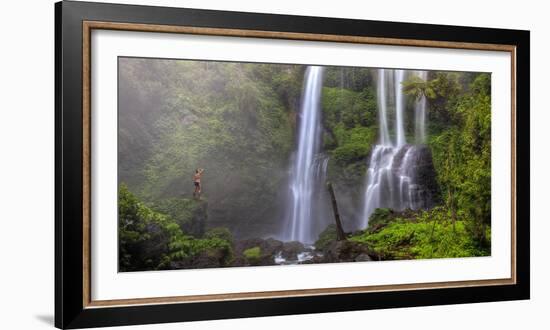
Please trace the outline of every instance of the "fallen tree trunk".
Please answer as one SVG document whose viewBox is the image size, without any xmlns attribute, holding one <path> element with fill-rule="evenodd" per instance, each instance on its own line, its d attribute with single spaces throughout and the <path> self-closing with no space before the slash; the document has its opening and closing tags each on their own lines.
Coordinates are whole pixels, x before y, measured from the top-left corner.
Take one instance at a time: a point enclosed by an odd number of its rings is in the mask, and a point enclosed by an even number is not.
<svg viewBox="0 0 550 330">
<path fill-rule="evenodd" d="M 338 209 L 337 201 L 335 195 L 334 189 L 333 188 L 332 183 L 328 182 L 327 184 L 327 188 L 329 192 L 331 198 L 334 215 L 335 219 L 337 235 L 337 240 L 339 241 L 346 240 L 346 238 L 342 225 Z"/>
</svg>

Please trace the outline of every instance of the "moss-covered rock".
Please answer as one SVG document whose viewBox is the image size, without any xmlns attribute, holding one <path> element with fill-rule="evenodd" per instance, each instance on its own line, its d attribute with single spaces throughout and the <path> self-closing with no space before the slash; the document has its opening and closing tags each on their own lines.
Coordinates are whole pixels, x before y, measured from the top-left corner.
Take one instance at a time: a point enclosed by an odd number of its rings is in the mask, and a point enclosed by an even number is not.
<svg viewBox="0 0 550 330">
<path fill-rule="evenodd" d="M 261 252 L 262 252 L 260 247 L 256 246 L 245 250 L 243 251 L 243 255 L 247 263 L 251 265 L 258 265 L 260 262 L 262 254 Z"/>
<path fill-rule="evenodd" d="M 392 209 L 386 208 L 376 208 L 369 218 L 367 231 L 371 232 L 375 232 L 386 226 L 389 222 L 397 217 L 396 213 Z"/>
<path fill-rule="evenodd" d="M 324 250 L 331 243 L 337 239 L 337 231 L 336 226 L 335 224 L 331 224 L 325 228 L 320 234 L 318 239 L 317 240 L 314 245 L 317 250 Z"/>
<path fill-rule="evenodd" d="M 235 257 L 231 264 L 233 266 L 262 265 L 275 265 L 274 259 L 277 254 L 283 250 L 284 243 L 278 240 L 271 238 L 266 239 L 258 238 L 235 241 L 234 245 Z M 248 258 L 245 254 L 246 250 L 250 257 L 250 253 L 256 253 L 255 247 L 259 249 L 259 255 L 258 259 L 254 258 Z"/>
<path fill-rule="evenodd" d="M 207 230 L 204 236 L 204 238 L 211 239 L 217 238 L 233 243 L 234 238 L 233 237 L 232 233 L 227 228 L 223 227 L 216 227 Z"/>
<path fill-rule="evenodd" d="M 151 207 L 161 213 L 169 215 L 180 227 L 184 233 L 196 237 L 203 237 L 208 217 L 208 204 L 206 200 L 201 200 L 186 198 L 169 198 L 160 200 L 152 204 Z"/>
<path fill-rule="evenodd" d="M 393 221 L 399 220 L 416 221 L 418 216 L 423 211 L 416 211 L 409 209 L 404 210 L 399 212 L 388 208 L 376 208 L 369 218 L 368 226 L 367 231 L 372 233 L 373 232 L 377 232 L 389 224 Z"/>
<path fill-rule="evenodd" d="M 296 241 L 292 241 L 290 242 L 285 242 L 281 250 L 281 256 L 286 259 L 289 260 L 296 260 L 299 253 L 303 253 L 306 249 L 303 243 Z"/>
<path fill-rule="evenodd" d="M 372 260 L 370 256 L 373 252 L 367 247 L 369 246 L 361 242 L 350 240 L 344 240 L 342 241 L 333 241 L 327 245 L 323 251 L 323 255 L 322 262 L 332 263 L 337 262 L 345 262 L 368 261 Z"/>
<path fill-rule="evenodd" d="M 467 257 L 490 255 L 490 248 L 480 248 L 473 237 L 467 231 L 467 221 L 461 220 L 453 221 L 448 212 L 443 208 L 438 207 L 428 211 L 424 211 L 400 213 L 394 213 L 380 208 L 369 230 L 352 236 L 349 240 L 364 244 L 381 260 L 390 260 Z"/>
</svg>

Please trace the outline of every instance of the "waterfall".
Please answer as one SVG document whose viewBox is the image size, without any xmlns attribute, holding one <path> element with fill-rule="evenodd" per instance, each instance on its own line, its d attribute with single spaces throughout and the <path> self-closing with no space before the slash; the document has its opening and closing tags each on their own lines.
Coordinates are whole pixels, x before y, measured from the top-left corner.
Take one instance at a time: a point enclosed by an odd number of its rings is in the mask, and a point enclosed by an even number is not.
<svg viewBox="0 0 550 330">
<path fill-rule="evenodd" d="M 398 147 L 403 146 L 406 142 L 404 128 L 404 100 L 402 88 L 401 84 L 404 80 L 404 70 L 395 70 L 395 77 L 394 81 L 395 87 L 395 105 L 396 121 L 395 119 L 396 127 L 396 146 Z"/>
<path fill-rule="evenodd" d="M 287 240 L 311 243 L 316 239 L 316 233 L 313 229 L 318 225 L 314 223 L 314 201 L 317 185 L 326 172 L 327 160 L 319 156 L 321 132 L 321 118 L 320 109 L 323 67 L 309 66 L 306 71 L 298 131 L 298 144 L 293 166 L 291 168 L 290 187 L 291 199 L 288 231 L 285 236 Z"/>
<path fill-rule="evenodd" d="M 365 228 L 368 223 L 368 217 L 373 213 L 376 208 L 383 207 L 392 207 L 394 203 L 394 191 L 390 188 L 393 187 L 394 175 L 392 171 L 395 153 L 395 149 L 392 145 L 388 146 L 379 144 L 373 147 L 367 171 L 367 178 L 365 194 L 363 206 L 362 227 Z"/>
<path fill-rule="evenodd" d="M 385 69 L 379 69 L 378 73 L 377 90 L 377 102 L 380 114 L 379 116 L 380 134 L 380 143 L 383 145 L 389 145 L 390 142 L 387 119 L 387 115 L 386 90 L 386 74 Z"/>
<path fill-rule="evenodd" d="M 390 70 L 378 69 L 377 97 L 380 137 L 379 143 L 373 147 L 368 163 L 361 221 L 361 228 L 366 228 L 371 214 L 378 208 L 390 208 L 396 210 L 428 208 L 432 206 L 436 188 L 433 182 L 433 165 L 430 151 L 425 145 L 411 145 L 406 143 L 405 128 L 405 96 L 402 89 L 402 83 L 406 78 L 405 70 Z M 423 143 L 425 139 L 426 100 L 422 97 L 415 105 L 415 131 L 417 143 Z M 394 96 L 395 112 L 395 138 L 393 142 L 389 139 L 387 106 L 389 99 Z M 388 73 L 393 75 L 393 96 L 387 89 L 386 80 Z M 420 77 L 425 79 L 427 73 L 423 72 Z"/>
<path fill-rule="evenodd" d="M 425 143 L 426 141 L 425 123 L 426 119 L 426 111 L 427 101 L 425 95 L 422 95 L 419 100 L 417 100 L 415 108 L 415 137 L 417 143 Z M 418 71 L 417 73 L 420 79 L 426 82 L 428 71 Z"/>
<path fill-rule="evenodd" d="M 427 107 L 427 102 L 424 96 L 418 99 L 414 106 L 415 145 L 408 144 L 405 131 L 407 117 L 413 116 L 406 116 L 407 98 L 403 91 L 402 84 L 409 74 L 404 70 L 379 69 L 377 76 L 377 95 L 379 134 L 379 142 L 372 149 L 368 162 L 360 223 L 361 228 L 367 227 L 370 215 L 378 208 L 389 208 L 396 210 L 430 208 L 433 204 L 433 197 L 436 193 L 435 177 L 430 150 L 424 145 L 426 138 L 425 126 Z M 311 66 L 306 69 L 297 134 L 297 148 L 290 167 L 288 221 L 283 234 L 283 240 L 312 243 L 330 221 L 326 191 L 324 187 L 328 163 L 328 157 L 320 152 L 321 129 L 321 94 L 323 74 L 323 67 Z M 421 79 L 427 79 L 427 72 L 417 72 Z"/>
</svg>

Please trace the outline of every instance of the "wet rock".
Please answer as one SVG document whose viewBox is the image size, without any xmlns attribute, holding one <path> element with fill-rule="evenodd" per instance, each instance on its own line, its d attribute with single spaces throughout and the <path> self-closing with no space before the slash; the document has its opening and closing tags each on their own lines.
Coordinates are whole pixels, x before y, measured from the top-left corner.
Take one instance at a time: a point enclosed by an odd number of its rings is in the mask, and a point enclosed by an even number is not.
<svg viewBox="0 0 550 330">
<path fill-rule="evenodd" d="M 361 243 L 346 240 L 344 241 L 336 241 L 331 243 L 324 251 L 323 262 L 344 262 L 365 261 L 369 261 L 371 253 L 366 245 Z"/>
<path fill-rule="evenodd" d="M 255 247 L 259 247 L 263 254 L 275 255 L 279 251 L 283 248 L 283 242 L 276 240 L 272 238 L 265 239 L 259 238 L 250 238 L 252 239 L 240 240 L 235 242 L 234 250 L 236 255 L 240 255 L 246 250 Z"/>
<path fill-rule="evenodd" d="M 375 208 L 386 208 L 400 211 L 407 209 L 417 210 L 422 209 L 428 209 L 436 205 L 440 198 L 439 189 L 436 180 L 436 174 L 430 149 L 425 145 L 412 145 L 408 144 L 398 147 L 376 146 L 371 157 L 369 167 L 373 169 L 376 180 L 369 183 L 369 188 L 366 193 L 369 198 L 376 194 L 378 202 L 369 204 L 367 211 L 370 215 Z M 391 164 L 391 172 L 386 169 Z"/>
<path fill-rule="evenodd" d="M 412 181 L 409 188 L 412 195 L 417 197 L 412 201 L 414 209 L 427 209 L 432 207 L 437 204 L 440 198 L 439 188 L 436 179 L 436 174 L 433 162 L 431 151 L 429 147 L 425 145 L 404 145 L 398 152 L 395 157 L 392 170 L 395 174 L 402 170 L 403 163 L 405 159 L 405 155 L 409 152 L 409 158 L 406 171 L 407 175 L 411 177 Z"/>
<path fill-rule="evenodd" d="M 337 228 L 335 224 L 329 224 L 319 235 L 319 236 L 318 240 L 314 244 L 316 249 L 321 250 L 325 249 L 330 243 L 337 240 Z"/>
<path fill-rule="evenodd" d="M 258 238 L 252 238 L 250 239 L 236 241 L 234 245 L 234 250 L 235 258 L 231 265 L 234 266 L 252 266 L 275 265 L 275 256 L 283 249 L 284 243 L 278 240 L 271 238 L 266 239 Z M 259 255 L 254 258 L 248 258 L 244 255 L 245 251 L 259 247 Z"/>
<path fill-rule="evenodd" d="M 369 255 L 365 254 L 361 254 L 359 255 L 353 260 L 358 262 L 367 261 L 372 261 L 372 259 Z"/>
<path fill-rule="evenodd" d="M 296 241 L 291 241 L 293 242 L 285 242 L 282 247 L 281 254 L 282 257 L 288 260 L 297 260 L 297 255 L 302 252 L 306 251 L 306 249 L 304 245 L 300 242 Z"/>
<path fill-rule="evenodd" d="M 264 249 L 270 254 L 275 254 L 283 249 L 284 244 L 283 242 L 272 238 L 269 238 L 265 240 L 264 245 Z"/>
</svg>

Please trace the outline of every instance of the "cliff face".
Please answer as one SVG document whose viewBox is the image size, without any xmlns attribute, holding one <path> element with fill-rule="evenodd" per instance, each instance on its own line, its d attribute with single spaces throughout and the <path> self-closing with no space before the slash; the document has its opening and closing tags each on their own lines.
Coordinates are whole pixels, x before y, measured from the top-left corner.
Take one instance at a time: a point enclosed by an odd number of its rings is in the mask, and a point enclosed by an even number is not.
<svg viewBox="0 0 550 330">
<path fill-rule="evenodd" d="M 432 153 L 428 146 L 424 145 L 416 146 L 418 150 L 418 159 L 414 170 L 416 174 L 415 180 L 418 184 L 422 195 L 424 195 L 423 199 L 424 204 L 419 205 L 419 208 L 423 208 L 425 209 L 433 207 L 441 202 L 440 189 L 437 182 L 437 174 L 433 162 Z"/>
</svg>

